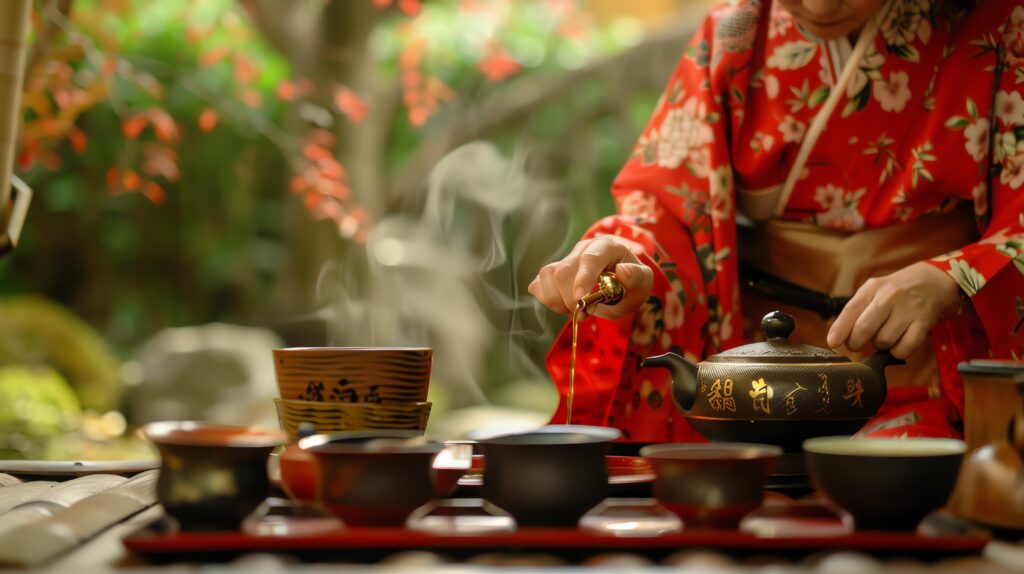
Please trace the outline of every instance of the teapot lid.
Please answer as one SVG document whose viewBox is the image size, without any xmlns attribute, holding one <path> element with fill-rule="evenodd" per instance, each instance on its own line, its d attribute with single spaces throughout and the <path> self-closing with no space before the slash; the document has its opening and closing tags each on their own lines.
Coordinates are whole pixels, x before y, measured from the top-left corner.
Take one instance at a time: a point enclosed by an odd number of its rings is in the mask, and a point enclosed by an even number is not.
<svg viewBox="0 0 1024 574">
<path fill-rule="evenodd" d="M 792 316 L 780 311 L 773 311 L 764 316 L 761 323 L 762 330 L 768 340 L 737 347 L 709 357 L 706 362 L 751 363 L 848 363 L 849 359 L 840 355 L 829 349 L 791 342 L 788 338 L 795 328 L 795 322 Z"/>
</svg>

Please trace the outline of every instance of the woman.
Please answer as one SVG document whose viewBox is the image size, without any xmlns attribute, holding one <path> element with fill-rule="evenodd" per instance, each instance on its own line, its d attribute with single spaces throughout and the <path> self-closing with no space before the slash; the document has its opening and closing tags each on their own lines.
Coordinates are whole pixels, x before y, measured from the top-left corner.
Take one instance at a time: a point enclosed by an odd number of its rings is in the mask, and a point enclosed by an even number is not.
<svg viewBox="0 0 1024 574">
<path fill-rule="evenodd" d="M 668 400 L 670 382 L 663 370 L 639 370 L 639 358 L 674 350 L 694 360 L 743 343 L 757 319 L 773 304 L 740 298 L 738 259 L 793 282 L 851 300 L 831 326 L 793 309 L 805 341 L 844 352 L 886 349 L 909 362 L 892 380 L 890 399 L 864 433 L 958 436 L 963 394 L 956 367 L 960 360 L 981 357 L 1024 358 L 1024 7 L 1010 0 L 987 0 L 977 7 L 952 0 L 736 0 L 713 7 L 676 69 L 648 127 L 613 186 L 619 214 L 597 222 L 565 259 L 543 267 L 529 289 L 548 308 L 567 314 L 603 269 L 614 269 L 629 292 L 618 306 L 597 308 L 581 330 L 573 423 L 617 425 L 629 441 L 699 440 Z M 569 338 L 564 330 L 548 357 L 548 368 L 565 398 L 568 384 Z M 565 421 L 564 399 L 553 421 Z M 759 222 L 737 226 L 737 219 Z"/>
</svg>

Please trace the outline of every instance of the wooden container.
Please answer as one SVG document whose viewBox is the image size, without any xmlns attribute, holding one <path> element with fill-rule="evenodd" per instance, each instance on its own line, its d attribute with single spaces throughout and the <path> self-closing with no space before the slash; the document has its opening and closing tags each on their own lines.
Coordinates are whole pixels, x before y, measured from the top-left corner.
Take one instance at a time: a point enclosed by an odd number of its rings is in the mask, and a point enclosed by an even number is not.
<svg viewBox="0 0 1024 574">
<path fill-rule="evenodd" d="M 279 420 L 282 428 L 288 435 L 291 441 L 298 440 L 298 428 L 301 423 L 308 422 L 313 424 L 317 433 L 326 433 L 346 431 L 393 430 L 425 430 L 432 404 L 428 402 L 352 403 L 329 403 L 323 402 L 275 399 Z"/>
<path fill-rule="evenodd" d="M 1024 362 L 985 360 L 976 360 L 961 364 L 959 368 L 965 382 L 965 439 L 968 444 L 968 457 L 961 471 L 956 489 L 948 506 L 955 513 L 965 518 L 1004 529 L 1024 530 L 1024 429 Z"/>
<path fill-rule="evenodd" d="M 357 347 L 308 347 L 300 348 L 277 349 L 273 351 L 276 377 L 281 399 L 336 403 L 424 402 L 427 398 L 433 351 L 428 348 Z"/>
</svg>

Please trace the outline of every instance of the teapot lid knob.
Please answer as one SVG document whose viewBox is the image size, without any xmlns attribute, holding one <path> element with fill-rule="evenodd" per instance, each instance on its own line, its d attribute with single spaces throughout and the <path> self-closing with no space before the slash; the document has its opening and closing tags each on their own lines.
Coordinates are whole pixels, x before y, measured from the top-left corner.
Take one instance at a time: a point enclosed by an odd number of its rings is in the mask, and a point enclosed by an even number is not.
<svg viewBox="0 0 1024 574">
<path fill-rule="evenodd" d="M 795 328 L 795 322 L 792 316 L 786 313 L 779 311 L 772 311 L 764 316 L 761 323 L 762 331 L 769 340 L 788 339 Z"/>
</svg>

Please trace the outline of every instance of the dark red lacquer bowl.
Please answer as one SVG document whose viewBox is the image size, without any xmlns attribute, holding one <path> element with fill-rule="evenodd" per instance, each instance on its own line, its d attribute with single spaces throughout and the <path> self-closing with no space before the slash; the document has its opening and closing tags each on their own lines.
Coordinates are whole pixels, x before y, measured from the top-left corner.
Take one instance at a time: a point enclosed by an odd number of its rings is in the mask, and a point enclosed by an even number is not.
<svg viewBox="0 0 1024 574">
<path fill-rule="evenodd" d="M 653 444 L 641 449 L 640 453 L 654 468 L 656 476 L 653 491 L 660 503 L 680 517 L 688 527 L 706 527 L 735 528 L 743 517 L 759 507 L 763 501 L 765 483 L 772 467 L 783 451 L 779 446 L 739 443 Z"/>
</svg>

